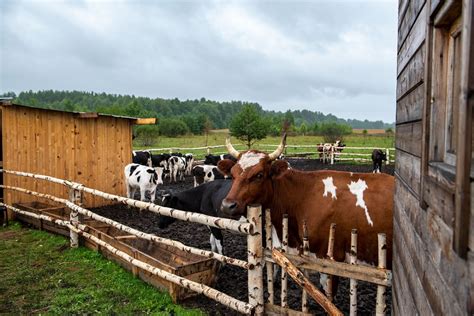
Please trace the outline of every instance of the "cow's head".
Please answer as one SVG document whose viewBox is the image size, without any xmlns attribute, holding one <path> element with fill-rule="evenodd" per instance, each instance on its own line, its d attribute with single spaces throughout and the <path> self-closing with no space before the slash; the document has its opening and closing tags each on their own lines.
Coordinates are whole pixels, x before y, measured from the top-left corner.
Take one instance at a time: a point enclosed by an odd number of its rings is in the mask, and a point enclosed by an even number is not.
<svg viewBox="0 0 474 316">
<path fill-rule="evenodd" d="M 285 146 L 286 138 L 286 133 L 282 139 L 281 143 L 275 151 L 269 154 L 255 150 L 251 150 L 240 153 L 232 146 L 229 139 L 226 140 L 226 147 L 230 154 L 237 159 L 237 163 L 226 158 L 218 163 L 218 167 L 221 173 L 225 175 L 232 176 L 233 180 L 231 189 L 222 203 L 221 210 L 227 215 L 234 218 L 238 218 L 245 215 L 247 205 L 256 203 L 264 205 L 270 203 L 273 193 L 272 181 L 276 178 L 280 177 L 288 168 L 287 162 L 280 160 L 275 161 L 282 152 Z"/>
<path fill-rule="evenodd" d="M 161 206 L 167 207 L 170 208 L 177 208 L 179 200 L 176 196 L 174 196 L 172 191 L 162 191 L 164 192 L 160 192 L 161 198 Z M 164 229 L 168 227 L 171 224 L 177 220 L 175 218 L 162 215 L 160 215 L 159 218 L 158 222 L 158 226 L 160 229 Z"/>
</svg>

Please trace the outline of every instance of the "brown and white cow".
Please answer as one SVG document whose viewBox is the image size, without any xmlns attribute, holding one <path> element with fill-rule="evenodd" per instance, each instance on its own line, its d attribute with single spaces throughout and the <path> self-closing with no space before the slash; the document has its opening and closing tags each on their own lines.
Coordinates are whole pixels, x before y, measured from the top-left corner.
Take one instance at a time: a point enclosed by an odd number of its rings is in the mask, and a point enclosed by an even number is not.
<svg viewBox="0 0 474 316">
<path fill-rule="evenodd" d="M 306 172 L 288 168 L 287 162 L 275 160 L 283 149 L 286 138 L 286 134 L 276 151 L 269 154 L 254 150 L 238 153 L 227 139 L 226 143 L 229 153 L 238 159 L 237 163 L 227 160 L 220 161 L 218 166 L 224 174 L 231 174 L 233 178 L 232 188 L 222 203 L 222 211 L 230 217 L 237 218 L 245 214 L 247 205 L 257 203 L 271 210 L 272 222 L 281 240 L 282 217 L 286 212 L 289 217 L 289 247 L 298 248 L 302 246 L 303 234 L 303 222 L 307 222 L 310 246 L 310 251 L 320 257 L 325 257 L 327 251 L 330 223 L 337 223 L 334 251 L 334 260 L 344 261 L 350 250 L 351 229 L 356 228 L 358 232 L 358 259 L 371 264 L 377 264 L 377 233 L 385 233 L 387 237 L 387 267 L 391 268 L 392 252 L 392 215 L 394 187 L 394 177 L 386 174 L 372 174 L 331 171 L 327 170 Z"/>
</svg>

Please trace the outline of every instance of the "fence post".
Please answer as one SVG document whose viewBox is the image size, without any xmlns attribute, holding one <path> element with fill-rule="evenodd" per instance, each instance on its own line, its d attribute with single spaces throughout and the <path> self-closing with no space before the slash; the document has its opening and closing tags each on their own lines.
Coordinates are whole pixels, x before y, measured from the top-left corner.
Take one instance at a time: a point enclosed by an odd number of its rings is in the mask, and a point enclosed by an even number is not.
<svg viewBox="0 0 474 316">
<path fill-rule="evenodd" d="M 281 306 L 284 308 L 288 308 L 287 295 L 287 286 L 288 282 L 287 275 L 286 271 L 283 269 L 281 269 Z M 288 214 L 283 214 L 282 227 L 282 250 L 281 248 L 282 253 L 287 253 L 288 249 Z"/>
<path fill-rule="evenodd" d="M 329 260 L 334 260 L 333 256 L 334 250 L 334 246 L 335 234 L 336 224 L 332 223 L 330 226 L 327 255 Z M 331 303 L 333 300 L 333 279 L 332 275 L 327 275 L 326 291 L 325 291 L 328 298 Z"/>
<path fill-rule="evenodd" d="M 207 146 L 207 155 L 209 155 L 211 151 L 210 152 L 210 148 L 211 147 Z"/>
<path fill-rule="evenodd" d="M 334 146 L 331 146 L 330 155 L 330 160 L 332 166 L 334 163 Z"/>
<path fill-rule="evenodd" d="M 349 315 L 352 316 L 356 316 L 357 314 L 357 285 L 358 281 L 354 279 L 350 279 L 350 310 Z M 355 265 L 357 262 L 357 229 L 352 229 L 351 236 L 350 264 Z"/>
<path fill-rule="evenodd" d="M 378 268 L 383 269 L 387 268 L 386 267 L 386 234 L 382 233 L 378 233 Z M 386 304 L 385 299 L 385 293 L 386 289 L 385 286 L 377 285 L 376 310 L 376 314 L 377 316 L 381 315 L 385 315 Z"/>
<path fill-rule="evenodd" d="M 387 160 L 386 161 L 386 165 L 389 165 L 390 161 L 390 149 L 388 148 L 386 148 L 386 156 Z"/>
<path fill-rule="evenodd" d="M 270 262 L 266 262 L 267 279 L 268 297 L 268 302 L 273 305 L 274 303 L 274 292 L 273 273 L 274 269 L 273 268 L 273 263 Z M 271 253 L 273 247 L 272 242 L 272 231 L 271 214 L 271 210 L 266 208 L 265 213 L 265 221 L 266 243 L 266 249 L 270 251 Z"/>
<path fill-rule="evenodd" d="M 262 236 L 262 209 L 260 205 L 249 205 L 247 212 L 247 218 L 249 222 L 253 224 L 254 228 L 253 233 L 247 236 L 248 260 L 250 267 L 248 271 L 248 294 L 249 304 L 255 306 L 255 315 L 263 315 L 264 309 L 264 299 L 263 276 L 263 259 Z"/>
<path fill-rule="evenodd" d="M 71 187 L 69 189 L 69 201 L 77 205 L 80 205 L 82 200 L 82 195 L 81 191 L 78 190 Z M 71 230 L 70 231 L 70 246 L 73 248 L 77 248 L 79 245 L 79 237 L 77 233 Z M 77 210 L 70 209 L 70 221 L 73 226 L 77 227 L 79 223 L 79 215 L 77 211 Z"/>
<path fill-rule="evenodd" d="M 308 257 L 310 253 L 309 248 L 309 241 L 308 237 L 307 224 L 306 220 L 304 220 L 303 225 L 303 254 Z M 304 313 L 309 313 L 307 291 L 303 288 L 302 297 L 302 312 Z M 309 273 L 305 270 L 303 270 L 305 277 L 309 278 Z"/>
</svg>

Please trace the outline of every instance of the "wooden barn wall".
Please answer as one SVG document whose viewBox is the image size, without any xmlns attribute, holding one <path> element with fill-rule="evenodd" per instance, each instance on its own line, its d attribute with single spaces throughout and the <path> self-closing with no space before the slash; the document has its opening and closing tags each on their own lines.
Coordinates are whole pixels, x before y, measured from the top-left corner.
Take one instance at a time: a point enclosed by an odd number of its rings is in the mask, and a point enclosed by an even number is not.
<svg viewBox="0 0 474 316">
<path fill-rule="evenodd" d="M 399 0 L 397 79 L 396 96 L 397 100 L 396 121 L 396 141 L 397 155 L 395 172 L 396 182 L 394 217 L 394 260 L 393 264 L 394 276 L 394 311 L 400 315 L 413 315 L 417 313 L 423 315 L 464 315 L 467 311 L 469 299 L 469 280 L 468 267 L 465 261 L 459 258 L 453 250 L 453 200 L 451 195 L 435 183 L 426 187 L 424 196 L 428 206 L 426 210 L 420 207 L 422 140 L 422 128 L 424 123 L 423 111 L 425 100 L 425 58 L 429 48 L 425 44 L 426 31 L 431 8 L 426 0 Z"/>
<path fill-rule="evenodd" d="M 110 193 L 121 195 L 125 194 L 124 180 L 122 175 L 124 166 L 131 162 L 131 125 L 129 120 L 110 117 L 88 118 L 80 118 L 71 113 L 51 111 L 14 106 L 6 106 L 3 111 L 4 168 L 8 170 L 16 170 L 48 175 L 63 179 L 68 179 Z M 5 175 L 5 184 L 29 189 L 65 198 L 69 196 L 64 186 L 44 181 L 10 175 Z M 5 201 L 9 203 L 28 202 L 37 199 L 28 195 L 5 190 Z M 84 207 L 96 207 L 109 204 L 112 202 L 86 194 L 84 198 Z"/>
</svg>

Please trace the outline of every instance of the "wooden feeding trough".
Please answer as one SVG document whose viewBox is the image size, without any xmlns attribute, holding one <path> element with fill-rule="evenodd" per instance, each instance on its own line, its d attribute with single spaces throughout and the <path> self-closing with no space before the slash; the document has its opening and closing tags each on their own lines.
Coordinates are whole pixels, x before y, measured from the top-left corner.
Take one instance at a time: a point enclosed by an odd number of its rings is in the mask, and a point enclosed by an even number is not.
<svg viewBox="0 0 474 316">
<path fill-rule="evenodd" d="M 47 215 L 52 217 L 56 219 L 64 219 L 68 220 L 70 212 L 69 210 L 62 206 L 52 206 L 52 205 L 36 201 L 32 201 L 34 202 L 29 202 L 14 204 L 14 206 L 20 209 L 42 215 Z M 17 214 L 17 219 L 21 221 L 29 224 L 39 229 L 48 231 L 65 236 L 69 236 L 69 229 L 63 226 L 58 225 L 41 219 L 34 218 L 20 214 Z"/>
<path fill-rule="evenodd" d="M 199 283 L 207 285 L 211 285 L 214 281 L 215 277 L 215 273 L 218 267 L 218 262 L 212 259 L 188 253 L 167 245 L 160 244 L 152 241 L 140 239 L 133 235 L 128 234 L 107 224 L 92 220 L 84 220 L 88 228 L 86 232 L 102 240 L 113 247 L 131 256 L 152 266 Z M 160 289 L 167 290 L 175 302 L 197 295 L 196 293 L 185 288 L 179 286 L 141 269 L 133 266 L 130 262 L 124 260 L 108 250 L 103 249 L 91 240 L 83 239 L 83 242 L 86 247 L 100 251 L 105 257 L 118 263 L 127 270 L 132 272 L 136 276 Z"/>
<path fill-rule="evenodd" d="M 152 241 L 140 239 L 108 224 L 88 218 L 84 218 L 80 221 L 87 226 L 85 232 L 105 242 L 115 248 L 151 266 L 205 285 L 212 285 L 215 280 L 215 276 L 220 264 L 213 259 L 189 253 L 170 246 L 157 243 Z M 107 258 L 114 261 L 146 282 L 156 287 L 169 292 L 174 302 L 177 302 L 196 295 L 197 293 L 165 280 L 142 269 L 134 266 L 107 249 L 100 246 L 92 240 L 81 238 L 81 244 L 87 247 L 100 252 Z M 47 215 L 56 219 L 69 220 L 70 212 L 67 208 L 54 206 L 39 202 L 28 202 L 14 205 L 19 209 L 38 214 Z M 20 214 L 16 214 L 17 219 L 30 224 L 40 229 L 69 237 L 70 232 L 68 228 L 50 222 Z"/>
</svg>

